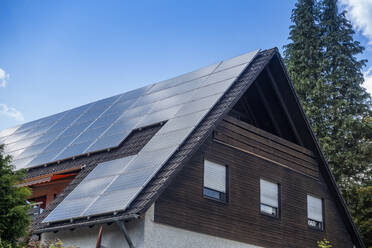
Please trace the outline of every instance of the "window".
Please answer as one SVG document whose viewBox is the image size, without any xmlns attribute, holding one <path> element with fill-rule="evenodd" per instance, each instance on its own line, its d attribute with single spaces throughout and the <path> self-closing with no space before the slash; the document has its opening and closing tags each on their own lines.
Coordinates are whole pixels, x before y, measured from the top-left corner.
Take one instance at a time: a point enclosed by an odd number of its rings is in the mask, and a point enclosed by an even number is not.
<svg viewBox="0 0 372 248">
<path fill-rule="evenodd" d="M 323 217 L 323 200 L 319 198 L 311 196 L 312 195 L 307 195 L 307 206 L 308 224 L 309 226 L 316 229 L 323 230 L 324 226 Z"/>
<path fill-rule="evenodd" d="M 222 165 L 206 160 L 204 162 L 204 187 L 203 191 L 204 197 L 224 202 L 226 202 L 226 166 Z"/>
<path fill-rule="evenodd" d="M 33 206 L 38 206 L 42 209 L 45 209 L 46 208 L 46 204 L 47 196 L 43 195 L 45 196 L 42 196 L 34 198 L 28 200 L 30 203 L 31 201 Z"/>
<path fill-rule="evenodd" d="M 274 217 L 279 217 L 279 185 L 262 179 L 260 179 L 260 212 L 266 215 L 268 215 Z"/>
</svg>

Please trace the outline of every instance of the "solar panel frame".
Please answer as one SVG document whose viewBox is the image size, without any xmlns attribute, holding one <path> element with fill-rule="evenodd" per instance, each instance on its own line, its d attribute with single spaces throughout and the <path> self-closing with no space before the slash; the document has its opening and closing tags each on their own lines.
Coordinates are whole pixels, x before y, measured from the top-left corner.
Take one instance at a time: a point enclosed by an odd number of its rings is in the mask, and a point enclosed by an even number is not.
<svg viewBox="0 0 372 248">
<path fill-rule="evenodd" d="M 86 197 L 68 200 L 67 198 L 62 202 L 53 210 L 54 214 L 54 216 L 52 216 L 48 215 L 43 222 L 52 222 L 57 219 L 60 220 L 68 220 L 74 218 L 76 218 L 76 216 L 80 216 L 86 208 L 96 197 L 97 196 L 88 196 L 90 197 Z"/>
<path fill-rule="evenodd" d="M 102 209 L 104 209 L 105 213 L 109 213 L 117 211 L 117 207 L 115 206 L 121 206 L 125 205 L 125 203 L 131 200 L 133 196 L 133 194 L 139 190 L 140 190 L 140 186 L 136 188 L 131 188 L 122 190 L 112 191 L 105 195 L 104 195 L 96 200 L 91 206 L 85 210 L 81 216 L 93 216 L 102 214 Z M 107 201 L 108 202 L 112 203 L 109 205 L 107 205 Z"/>
<path fill-rule="evenodd" d="M 112 147 L 118 146 L 126 137 L 130 134 L 131 130 L 126 130 L 122 133 L 117 133 L 113 135 L 109 136 L 110 135 L 103 135 L 101 136 L 92 143 L 84 152 L 84 153 L 88 153 L 100 151 L 109 149 Z"/>
<path fill-rule="evenodd" d="M 88 141 L 76 144 L 72 144 L 68 146 L 57 154 L 54 160 L 61 160 L 66 158 L 75 157 L 80 155 L 83 154 L 86 149 L 92 144 L 93 140 L 90 140 Z"/>
<path fill-rule="evenodd" d="M 134 171 L 131 173 L 119 174 L 117 178 L 114 180 L 112 182 L 102 195 L 103 196 L 110 193 L 111 192 L 119 190 L 124 190 L 132 188 L 137 188 L 143 185 L 143 184 L 151 174 L 152 170 L 151 171 L 152 168 L 147 169 L 149 170 Z"/>
<path fill-rule="evenodd" d="M 111 176 L 120 174 L 124 172 L 124 170 L 130 161 L 131 161 L 138 155 L 131 155 L 133 156 L 129 156 L 117 159 L 104 162 L 100 163 L 92 172 L 87 175 L 86 180 L 89 180 L 101 177 Z"/>
<path fill-rule="evenodd" d="M 79 135 L 73 142 L 71 145 L 73 145 L 83 143 L 89 141 L 94 142 L 106 129 L 107 131 L 108 126 L 103 126 L 96 128 L 91 128 L 92 126 L 90 127 Z"/>
<path fill-rule="evenodd" d="M 192 97 L 195 92 L 193 91 L 187 91 L 187 92 L 173 96 L 170 97 L 165 99 L 160 100 L 156 102 L 152 105 L 151 112 L 154 112 L 159 111 L 187 103 L 187 102 L 191 101 Z"/>
<path fill-rule="evenodd" d="M 176 106 L 157 111 L 152 112 L 149 110 L 150 113 L 149 113 L 142 118 L 136 125 L 135 128 L 144 127 L 154 124 L 158 123 L 163 122 L 172 118 L 178 112 L 181 107 L 182 109 L 182 105 L 178 105 Z"/>
<path fill-rule="evenodd" d="M 189 126 L 189 128 L 178 129 L 173 131 L 160 133 L 155 135 L 144 147 L 143 150 L 145 152 L 154 151 L 165 148 L 170 147 L 176 146 L 176 147 L 182 143 L 188 135 L 192 132 L 193 128 Z"/>
</svg>

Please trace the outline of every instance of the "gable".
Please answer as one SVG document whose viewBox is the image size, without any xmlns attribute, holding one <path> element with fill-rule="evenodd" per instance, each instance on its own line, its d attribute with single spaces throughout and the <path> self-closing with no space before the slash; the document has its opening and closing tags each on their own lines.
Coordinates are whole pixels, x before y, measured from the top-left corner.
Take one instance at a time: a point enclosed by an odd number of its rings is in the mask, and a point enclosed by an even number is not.
<svg viewBox="0 0 372 248">
<path fill-rule="evenodd" d="M 210 137 L 185 166 L 172 183 L 158 199 L 155 204 L 155 222 L 246 243 L 262 247 L 316 247 L 316 243 L 324 237 L 331 241 L 334 247 L 347 248 L 352 247 L 353 242 L 340 213 L 337 209 L 334 198 L 324 183 L 324 179 L 317 169 L 318 165 L 311 151 L 262 130 L 258 130 L 251 126 L 230 116 L 225 116 Z M 204 183 L 203 178 L 205 166 L 205 161 L 211 161 L 217 164 L 224 165 L 228 168 L 228 177 L 227 202 L 223 203 L 203 196 Z M 272 217 L 260 213 L 260 178 L 280 184 L 279 217 Z M 325 231 L 318 231 L 307 226 L 306 196 L 310 193 L 319 196 L 324 199 L 325 209 Z"/>
<path fill-rule="evenodd" d="M 335 204 L 337 210 L 353 240 L 354 244 L 364 247 L 357 229 L 353 222 L 344 200 L 340 192 L 330 169 L 315 136 L 312 131 L 310 125 L 302 108 L 294 88 L 288 76 L 284 65 L 278 52 L 270 61 L 257 79 L 246 92 L 247 97 L 256 95 L 255 100 L 244 100 L 253 111 L 252 118 L 247 122 L 259 128 L 302 146 L 313 152 L 318 163 L 318 168 L 320 175 L 324 180 L 323 181 L 331 195 Z M 254 118 L 261 118 L 265 121 L 261 121 L 254 122 Z M 266 95 L 262 94 L 264 88 Z M 239 103 L 233 107 L 236 108 Z"/>
<path fill-rule="evenodd" d="M 281 61 L 279 53 L 276 49 L 261 51 L 250 65 L 246 68 L 244 72 L 239 78 L 200 122 L 187 137 L 183 143 L 178 146 L 176 151 L 160 169 L 142 189 L 129 205 L 125 211 L 116 213 L 115 217 L 106 216 L 107 219 L 126 219 L 144 213 L 149 206 L 154 202 L 174 179 L 176 175 L 180 172 L 184 165 L 199 148 L 226 114 L 232 109 L 243 95 L 269 63 L 274 64 L 271 68 L 271 72 L 277 81 L 280 81 L 281 88 L 279 88 L 287 110 L 282 110 L 286 113 L 290 113 L 290 118 L 286 117 L 291 127 L 302 127 L 291 131 L 286 130 L 280 131 L 289 135 L 292 132 L 296 138 L 292 140 L 301 144 L 309 150 L 313 152 L 319 160 L 319 170 L 324 177 L 324 181 L 335 200 L 335 203 L 355 243 L 363 247 L 360 238 L 348 212 L 345 204 L 338 190 L 330 171 L 315 139 L 296 96 L 294 89 L 288 78 L 284 67 Z M 82 218 L 72 223 L 67 224 L 59 223 L 39 224 L 36 232 L 54 231 L 60 228 L 73 228 L 83 224 L 88 225 L 94 223 L 95 217 L 86 219 Z M 275 129 L 271 128 L 271 132 L 275 132 Z M 101 221 L 105 221 L 101 217 Z"/>
<path fill-rule="evenodd" d="M 356 228 L 347 209 L 346 205 L 337 186 L 329 167 L 322 153 L 315 137 L 311 130 L 311 129 L 299 102 L 294 89 L 286 73 L 286 71 L 278 53 L 276 53 L 265 66 L 267 67 L 260 70 L 269 70 L 275 78 L 275 82 L 279 85 L 278 90 L 282 98 L 280 105 L 286 107 L 280 111 L 286 115 L 280 121 L 293 130 L 282 130 L 281 133 L 275 129 L 274 123 L 269 123 L 269 127 L 265 127 L 267 131 L 292 141 L 306 148 L 314 154 L 314 158 L 318 164 L 316 170 L 318 170 L 323 183 L 327 186 L 327 190 L 332 198 L 332 204 L 334 204 L 334 208 L 337 212 L 338 218 L 340 218 L 348 233 L 350 234 L 354 244 L 358 247 L 364 247 L 357 229 Z M 276 121 L 275 116 L 269 116 L 266 120 L 271 122 Z M 255 107 L 264 107 L 264 104 L 257 104 Z M 291 131 L 293 135 L 287 136 L 282 134 L 290 133 Z M 234 104 L 232 103 L 228 109 L 233 109 Z M 219 121 L 215 121 L 213 125 L 215 127 Z M 257 82 L 251 81 L 251 85 Z M 249 88 L 248 91 L 243 91 L 247 93 L 252 88 Z M 256 78 L 260 78 L 258 74 Z M 232 114 L 236 116 L 236 113 Z"/>
</svg>

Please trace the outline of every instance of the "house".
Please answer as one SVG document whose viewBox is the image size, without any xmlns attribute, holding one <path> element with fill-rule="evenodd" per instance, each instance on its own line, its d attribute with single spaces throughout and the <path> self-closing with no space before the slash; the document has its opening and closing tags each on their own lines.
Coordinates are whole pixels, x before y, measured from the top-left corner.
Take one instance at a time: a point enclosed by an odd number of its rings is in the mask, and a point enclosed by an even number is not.
<svg viewBox="0 0 372 248">
<path fill-rule="evenodd" d="M 7 153 L 13 155 L 17 169 L 27 168 L 27 176 L 22 184 L 30 187 L 34 193 L 30 199 L 44 210 L 36 216 L 32 228 L 44 241 L 59 238 L 66 244 L 82 247 L 95 247 L 98 239 L 102 247 L 251 247 L 317 247 L 316 242 L 326 237 L 337 248 L 364 247 L 335 181 L 305 116 L 277 49 L 258 50 L 161 82 L 2 131 L 0 141 L 6 144 Z"/>
</svg>

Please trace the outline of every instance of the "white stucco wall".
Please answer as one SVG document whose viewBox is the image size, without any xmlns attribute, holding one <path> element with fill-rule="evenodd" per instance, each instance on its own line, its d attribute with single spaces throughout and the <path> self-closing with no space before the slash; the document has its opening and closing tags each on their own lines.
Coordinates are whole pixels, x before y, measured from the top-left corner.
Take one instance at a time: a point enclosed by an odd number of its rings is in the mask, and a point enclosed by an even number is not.
<svg viewBox="0 0 372 248">
<path fill-rule="evenodd" d="M 195 232 L 153 222 L 154 212 L 154 206 L 151 206 L 145 215 L 145 218 L 129 222 L 125 224 L 131 238 L 136 248 L 212 248 L 263 248 L 256 246 L 247 244 Z M 95 247 L 99 228 L 99 226 L 95 226 L 91 228 L 79 228 L 72 231 L 66 230 L 55 233 L 44 233 L 42 236 L 42 240 L 54 240 L 57 238 L 61 239 L 66 246 L 71 246 L 73 245 L 82 248 L 90 248 Z M 117 225 L 114 223 L 109 226 L 105 224 L 103 228 L 102 245 L 106 248 L 127 248 L 128 246 L 123 234 Z"/>
<path fill-rule="evenodd" d="M 177 228 L 170 226 L 157 223 L 153 222 L 154 210 L 154 205 L 150 207 L 146 214 L 145 223 L 145 228 L 144 243 L 146 248 L 263 248 L 261 247 L 247 244 L 213 236 L 208 235 Z"/>
<path fill-rule="evenodd" d="M 82 228 L 78 228 L 72 231 L 68 230 L 63 230 L 56 233 L 45 233 L 41 235 L 42 241 L 47 240 L 54 240 L 58 238 L 62 240 L 66 247 L 71 246 L 75 246 L 81 248 L 92 248 L 96 247 L 96 243 L 99 230 L 99 226 L 95 226 L 91 228 L 87 227 Z M 126 241 L 122 232 L 119 227 L 115 222 L 110 225 L 104 224 L 103 229 L 102 241 L 101 245 L 106 248 L 125 248 L 129 247 Z M 144 239 L 144 220 L 140 219 L 126 223 L 125 224 L 127 230 L 136 248 L 140 248 L 144 247 L 143 241 Z"/>
</svg>

